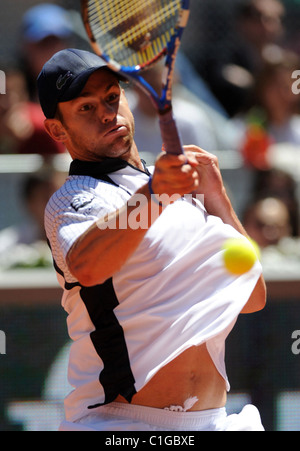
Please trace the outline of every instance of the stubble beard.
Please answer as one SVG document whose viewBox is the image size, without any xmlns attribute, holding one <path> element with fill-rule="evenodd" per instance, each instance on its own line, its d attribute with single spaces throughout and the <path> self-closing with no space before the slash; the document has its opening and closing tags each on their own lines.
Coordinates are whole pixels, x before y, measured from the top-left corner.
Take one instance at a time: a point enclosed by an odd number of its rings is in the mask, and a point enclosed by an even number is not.
<svg viewBox="0 0 300 451">
<path fill-rule="evenodd" d="M 134 139 L 134 132 L 130 131 L 127 135 L 116 139 L 114 142 L 104 145 L 100 141 L 92 142 L 87 143 L 84 139 L 82 139 L 69 131 L 69 135 L 74 149 L 78 149 L 77 153 L 81 155 L 85 158 L 92 160 L 100 160 L 106 158 L 122 158 L 125 154 L 129 154 L 133 145 Z"/>
</svg>

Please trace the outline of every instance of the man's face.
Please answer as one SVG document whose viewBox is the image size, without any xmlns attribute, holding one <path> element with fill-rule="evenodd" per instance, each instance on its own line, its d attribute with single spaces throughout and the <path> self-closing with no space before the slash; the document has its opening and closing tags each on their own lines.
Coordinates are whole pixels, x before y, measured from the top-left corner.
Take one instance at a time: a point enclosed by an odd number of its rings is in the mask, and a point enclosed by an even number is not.
<svg viewBox="0 0 300 451">
<path fill-rule="evenodd" d="M 251 16 L 246 19 L 243 24 L 243 32 L 248 40 L 260 49 L 264 46 L 270 43 L 276 43 L 283 33 L 283 21 L 285 10 L 280 1 L 274 0 L 253 0 L 253 4 L 254 10 Z"/>
<path fill-rule="evenodd" d="M 129 108 L 124 92 L 120 87 L 118 80 L 114 74 L 106 70 L 99 70 L 90 77 L 79 97 L 71 101 L 59 104 L 59 111 L 62 118 L 62 125 L 66 135 L 65 144 L 73 158 L 91 161 L 98 161 L 106 157 L 110 157 L 128 159 L 134 143 L 133 139 L 134 135 L 134 121 L 133 116 Z"/>
</svg>

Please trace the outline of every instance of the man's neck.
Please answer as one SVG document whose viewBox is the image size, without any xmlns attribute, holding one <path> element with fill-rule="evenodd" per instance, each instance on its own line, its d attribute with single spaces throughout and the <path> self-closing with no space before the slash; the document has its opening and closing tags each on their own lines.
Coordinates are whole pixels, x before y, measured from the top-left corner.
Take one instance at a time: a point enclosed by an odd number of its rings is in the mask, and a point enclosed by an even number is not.
<svg viewBox="0 0 300 451">
<path fill-rule="evenodd" d="M 130 150 L 121 156 L 119 157 L 122 159 L 126 161 L 133 166 L 141 170 L 144 170 L 144 167 L 139 154 L 137 147 L 135 143 L 134 142 Z"/>
<path fill-rule="evenodd" d="M 128 151 L 121 155 L 114 158 L 118 158 L 123 160 L 135 167 L 141 170 L 144 170 L 144 167 L 138 152 L 138 150 L 135 143 L 133 143 L 132 147 Z M 94 163 L 100 163 L 105 160 L 108 156 L 102 157 L 98 155 L 92 154 L 92 153 L 88 155 L 78 155 L 74 153 L 69 151 L 70 154 L 72 158 L 72 160 L 77 160 L 89 162 Z"/>
</svg>

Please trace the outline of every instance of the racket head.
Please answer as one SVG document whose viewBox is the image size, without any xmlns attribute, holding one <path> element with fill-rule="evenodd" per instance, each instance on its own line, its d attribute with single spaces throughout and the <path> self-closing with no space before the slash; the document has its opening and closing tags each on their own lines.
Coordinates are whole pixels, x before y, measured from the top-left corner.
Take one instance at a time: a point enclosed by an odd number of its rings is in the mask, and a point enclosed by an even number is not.
<svg viewBox="0 0 300 451">
<path fill-rule="evenodd" d="M 168 47 L 183 30 L 188 20 L 189 0 L 81 0 L 83 21 L 92 46 L 95 52 L 105 60 L 111 69 L 130 76 L 149 68 L 168 53 Z"/>
</svg>

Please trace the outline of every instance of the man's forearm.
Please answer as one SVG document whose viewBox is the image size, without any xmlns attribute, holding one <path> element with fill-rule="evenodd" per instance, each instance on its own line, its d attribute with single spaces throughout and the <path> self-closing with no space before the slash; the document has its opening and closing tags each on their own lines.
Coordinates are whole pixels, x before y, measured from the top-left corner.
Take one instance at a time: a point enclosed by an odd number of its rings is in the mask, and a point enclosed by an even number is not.
<svg viewBox="0 0 300 451">
<path fill-rule="evenodd" d="M 247 233 L 236 214 L 234 210 L 231 202 L 226 192 L 225 187 L 222 194 L 222 195 L 218 197 L 206 198 L 204 199 L 204 203 L 208 213 L 212 215 L 220 218 L 225 224 L 230 225 L 243 235 L 248 237 Z"/>
</svg>

